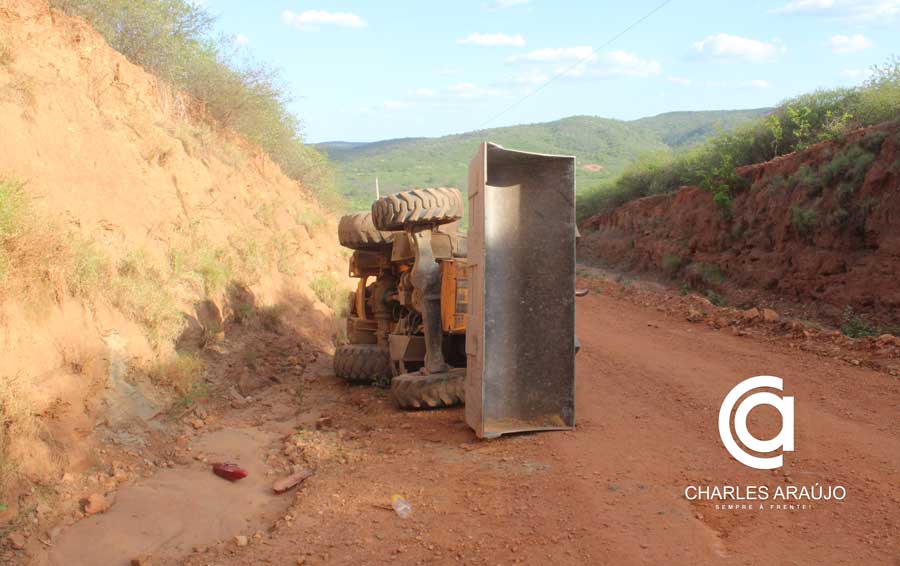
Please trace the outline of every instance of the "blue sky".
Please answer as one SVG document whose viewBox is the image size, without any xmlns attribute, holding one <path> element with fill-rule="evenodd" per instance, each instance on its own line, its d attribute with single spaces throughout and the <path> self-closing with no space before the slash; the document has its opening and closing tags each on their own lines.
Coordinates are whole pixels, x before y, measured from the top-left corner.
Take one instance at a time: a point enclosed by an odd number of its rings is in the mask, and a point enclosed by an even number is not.
<svg viewBox="0 0 900 566">
<path fill-rule="evenodd" d="M 870 66 L 900 52 L 900 0 L 780 0 L 737 2 L 725 0 L 674 0 L 606 48 L 601 45 L 661 4 L 663 0 L 634 0 L 630 2 L 522 0 L 461 0 L 453 2 L 333 0 L 204 0 L 210 11 L 219 16 L 218 29 L 253 57 L 282 69 L 293 98 L 292 108 L 302 120 L 307 141 L 370 141 L 399 137 L 444 135 L 488 127 L 546 121 L 580 113 L 628 120 L 674 110 L 734 109 L 773 105 L 787 97 L 817 88 L 859 84 Z M 564 69 L 566 73 L 501 116 L 492 119 Z"/>
</svg>

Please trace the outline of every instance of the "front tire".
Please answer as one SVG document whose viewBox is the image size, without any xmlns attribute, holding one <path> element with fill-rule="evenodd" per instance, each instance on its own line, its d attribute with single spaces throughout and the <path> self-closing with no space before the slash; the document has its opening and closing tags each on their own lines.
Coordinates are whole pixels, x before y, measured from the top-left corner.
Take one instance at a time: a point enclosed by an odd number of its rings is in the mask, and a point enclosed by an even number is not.
<svg viewBox="0 0 900 566">
<path fill-rule="evenodd" d="M 371 213 L 357 213 L 342 216 L 339 221 L 338 228 L 339 243 L 343 246 L 355 250 L 378 250 L 390 245 L 390 234 L 378 230 L 373 223 Z"/>
<path fill-rule="evenodd" d="M 400 408 L 409 410 L 416 409 L 429 409 L 450 407 L 463 404 L 465 400 L 464 384 L 466 372 L 466 368 L 457 368 L 445 372 L 427 375 L 412 373 L 404 374 L 394 377 L 391 383 L 391 392 L 395 401 Z"/>
<path fill-rule="evenodd" d="M 463 214 L 463 203 L 461 193 L 456 188 L 427 188 L 401 192 L 380 198 L 372 206 L 372 219 L 376 228 L 383 231 L 398 231 L 410 226 L 431 225 L 439 225 L 454 222 L 462 218 Z"/>
<path fill-rule="evenodd" d="M 370 384 L 378 380 L 388 379 L 391 374 L 389 352 L 373 344 L 346 344 L 338 347 L 335 352 L 334 359 L 334 371 L 337 376 L 353 384 Z"/>
</svg>

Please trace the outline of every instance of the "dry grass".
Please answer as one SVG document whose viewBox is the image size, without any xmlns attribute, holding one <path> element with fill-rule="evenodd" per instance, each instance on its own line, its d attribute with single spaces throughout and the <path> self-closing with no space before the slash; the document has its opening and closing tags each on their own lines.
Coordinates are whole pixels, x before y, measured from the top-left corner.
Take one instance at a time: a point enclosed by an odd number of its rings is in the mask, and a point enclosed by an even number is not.
<svg viewBox="0 0 900 566">
<path fill-rule="evenodd" d="M 9 68 L 15 60 L 15 56 L 13 51 L 11 47 L 5 43 L 4 39 L 0 36 L 0 67 Z"/>
<path fill-rule="evenodd" d="M 310 288 L 314 293 L 318 299 L 332 310 L 335 316 L 339 318 L 344 316 L 347 307 L 346 302 L 346 295 L 339 287 L 338 281 L 333 274 L 329 272 L 318 274 L 310 283 Z"/>
<path fill-rule="evenodd" d="M 0 286 L 6 295 L 20 297 L 24 303 L 32 307 L 43 308 L 55 302 L 65 290 L 67 272 L 71 269 L 72 255 L 66 239 L 55 226 L 42 220 L 32 207 L 25 189 L 26 185 L 17 179 L 0 179 Z"/>
<path fill-rule="evenodd" d="M 155 263 L 146 251 L 141 249 L 132 252 L 119 263 L 117 273 L 112 282 L 111 292 L 113 303 L 132 318 L 142 324 L 151 343 L 158 348 L 175 340 L 184 326 L 184 317 L 176 305 L 175 299 Z"/>
<path fill-rule="evenodd" d="M 37 100 L 36 93 L 38 89 L 36 81 L 29 77 L 17 73 L 6 87 L 6 99 L 14 103 L 25 107 L 29 110 L 34 110 L 37 104 Z"/>
<path fill-rule="evenodd" d="M 2 492 L 15 477 L 18 458 L 16 453 L 17 447 L 35 437 L 38 432 L 38 424 L 18 377 L 0 376 L 0 492 Z"/>
<path fill-rule="evenodd" d="M 271 229 L 275 228 L 275 202 L 265 202 L 258 205 L 254 214 L 255 218 L 263 225 Z"/>
<path fill-rule="evenodd" d="M 229 242 L 236 256 L 235 269 L 235 274 L 244 284 L 253 284 L 259 281 L 271 262 L 271 249 L 265 245 L 253 235 L 251 230 L 244 230 L 233 233 L 229 238 Z"/>
<path fill-rule="evenodd" d="M 153 383 L 160 386 L 172 388 L 181 395 L 188 395 L 196 389 L 205 367 L 203 362 L 196 354 L 179 354 L 160 361 L 148 369 L 147 374 Z"/>
<path fill-rule="evenodd" d="M 327 221 L 325 217 L 313 208 L 308 207 L 295 207 L 293 211 L 293 216 L 296 223 L 305 227 L 311 235 L 318 232 L 327 225 Z"/>
</svg>

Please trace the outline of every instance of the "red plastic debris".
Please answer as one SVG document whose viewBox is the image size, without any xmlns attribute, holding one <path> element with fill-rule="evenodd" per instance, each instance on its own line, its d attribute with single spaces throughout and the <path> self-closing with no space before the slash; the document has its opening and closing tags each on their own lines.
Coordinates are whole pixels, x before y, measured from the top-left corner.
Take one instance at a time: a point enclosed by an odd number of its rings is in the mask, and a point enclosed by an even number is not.
<svg viewBox="0 0 900 566">
<path fill-rule="evenodd" d="M 236 464 L 230 463 L 215 463 L 212 468 L 214 473 L 220 477 L 233 482 L 244 478 L 248 475 L 246 470 L 245 470 Z"/>
</svg>

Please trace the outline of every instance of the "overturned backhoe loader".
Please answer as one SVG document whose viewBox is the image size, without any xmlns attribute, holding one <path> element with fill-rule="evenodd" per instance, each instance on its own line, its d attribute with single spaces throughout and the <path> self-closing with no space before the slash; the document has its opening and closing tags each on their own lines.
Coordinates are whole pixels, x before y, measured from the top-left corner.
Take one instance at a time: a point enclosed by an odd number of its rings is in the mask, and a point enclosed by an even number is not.
<svg viewBox="0 0 900 566">
<path fill-rule="evenodd" d="M 384 197 L 374 203 L 370 212 L 344 216 L 339 223 L 339 243 L 355 251 L 350 260 L 349 274 L 359 280 L 356 292 L 352 293 L 346 332 L 350 343 L 338 347 L 334 361 L 336 375 L 352 382 L 390 384 L 392 394 L 400 407 L 410 409 L 444 407 L 466 402 L 466 421 L 481 438 L 512 432 L 571 428 L 574 424 L 574 273 L 575 269 L 574 158 L 513 151 L 484 142 L 469 167 L 469 236 L 457 231 L 464 209 L 460 191 L 450 188 L 417 189 Z"/>
</svg>

